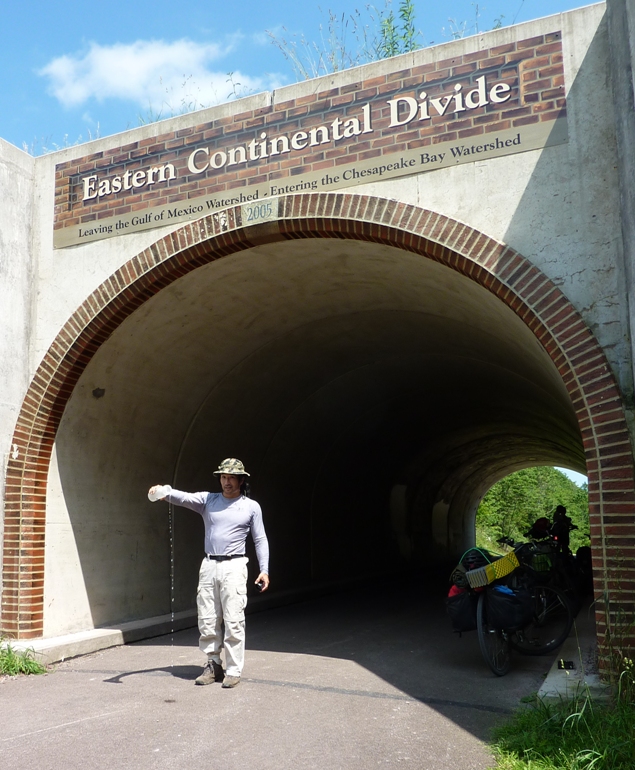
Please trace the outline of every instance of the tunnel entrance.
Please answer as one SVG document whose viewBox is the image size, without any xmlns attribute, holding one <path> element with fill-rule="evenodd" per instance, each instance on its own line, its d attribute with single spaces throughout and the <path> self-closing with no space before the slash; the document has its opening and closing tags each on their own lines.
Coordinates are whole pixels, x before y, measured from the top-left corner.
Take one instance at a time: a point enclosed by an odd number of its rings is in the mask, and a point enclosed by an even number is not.
<svg viewBox="0 0 635 770">
<path fill-rule="evenodd" d="M 93 562 L 91 542 L 112 540 L 111 527 L 129 533 L 131 521 L 139 521 L 143 490 L 157 479 L 187 490 L 216 489 L 211 473 L 225 456 L 240 456 L 252 476 L 253 494 L 263 506 L 272 552 L 276 586 L 281 590 L 438 563 L 465 549 L 474 535 L 472 522 L 483 485 L 494 475 L 531 460 L 583 463 L 582 444 L 569 397 L 551 360 L 519 318 L 483 288 L 445 266 L 386 245 L 318 238 L 253 247 L 200 268 L 171 284 L 121 325 L 91 360 L 68 404 L 55 442 L 61 494 L 76 536 L 89 537 L 80 549 Z M 199 518 L 178 510 L 175 515 L 177 611 L 191 606 L 202 539 Z M 164 517 L 154 508 L 142 517 L 148 532 L 127 535 L 115 552 L 140 548 L 150 565 L 153 553 L 165 550 Z M 112 596 L 108 618 L 131 586 L 141 586 L 138 562 L 129 562 L 124 573 L 110 564 L 108 574 L 121 574 L 121 589 Z M 92 595 L 112 581 L 97 573 Z"/>
<path fill-rule="evenodd" d="M 202 541 L 198 518 L 179 511 L 174 520 L 175 604 L 171 608 L 169 519 L 142 499 L 150 483 L 163 482 L 188 490 L 210 489 L 212 471 L 224 456 L 240 456 L 253 476 L 254 496 L 262 504 L 271 545 L 273 583 L 279 592 L 413 568 L 434 567 L 472 545 L 477 502 L 492 483 L 514 470 L 538 464 L 566 465 L 588 474 L 593 497 L 592 537 L 599 538 L 603 500 L 596 494 L 602 470 L 596 429 L 589 432 L 591 395 L 575 367 L 576 350 L 583 376 L 594 361 L 593 394 L 602 382 L 602 415 L 614 414 L 611 431 L 624 424 L 621 404 L 602 352 L 563 295 L 524 258 L 463 225 L 428 212 L 352 196 L 322 195 L 279 199 L 278 220 L 253 228 L 242 228 L 239 209 L 190 224 L 132 261 L 78 312 L 89 316 L 68 343 L 38 405 L 47 430 L 42 439 L 30 431 L 31 450 L 13 461 L 10 473 L 46 492 L 46 567 L 40 593 L 17 596 L 15 619 L 23 635 L 52 635 L 191 607 Z M 5 552 L 5 587 L 18 563 Z M 43 522 L 44 512 L 34 499 L 30 514 Z M 35 475 L 25 464 L 36 451 L 39 460 Z M 14 619 L 6 603 L 2 623 Z M 50 453 L 50 475 L 40 464 Z M 99 312 L 87 312 L 99 300 Z"/>
</svg>

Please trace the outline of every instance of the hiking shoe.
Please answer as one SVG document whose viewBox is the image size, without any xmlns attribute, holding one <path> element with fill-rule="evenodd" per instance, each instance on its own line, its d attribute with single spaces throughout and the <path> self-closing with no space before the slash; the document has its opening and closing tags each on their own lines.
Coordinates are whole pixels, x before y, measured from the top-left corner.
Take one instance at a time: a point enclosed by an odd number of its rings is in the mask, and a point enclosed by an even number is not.
<svg viewBox="0 0 635 770">
<path fill-rule="evenodd" d="M 200 676 L 194 681 L 198 685 L 206 685 L 218 682 L 222 682 L 224 678 L 224 673 L 221 665 L 209 659 Z"/>
<path fill-rule="evenodd" d="M 230 676 L 225 676 L 222 686 L 224 688 L 232 688 L 237 686 L 240 682 L 240 677 Z"/>
</svg>

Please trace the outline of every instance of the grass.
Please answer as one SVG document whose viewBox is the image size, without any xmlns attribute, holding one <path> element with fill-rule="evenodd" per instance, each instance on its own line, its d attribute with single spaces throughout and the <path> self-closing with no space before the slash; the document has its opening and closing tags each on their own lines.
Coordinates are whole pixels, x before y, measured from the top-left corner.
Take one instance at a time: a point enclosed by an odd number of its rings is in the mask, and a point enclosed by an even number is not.
<svg viewBox="0 0 635 770">
<path fill-rule="evenodd" d="M 35 659 L 33 650 L 15 650 L 5 637 L 0 637 L 0 675 L 8 675 L 13 676 L 21 674 L 41 674 L 46 672 L 47 668 Z"/>
<path fill-rule="evenodd" d="M 617 697 L 613 705 L 597 705 L 588 697 L 553 704 L 535 699 L 533 704 L 518 711 L 511 720 L 498 728 L 493 735 L 493 748 L 497 770 L 632 770 L 635 766 L 635 705 L 630 697 Z"/>
</svg>

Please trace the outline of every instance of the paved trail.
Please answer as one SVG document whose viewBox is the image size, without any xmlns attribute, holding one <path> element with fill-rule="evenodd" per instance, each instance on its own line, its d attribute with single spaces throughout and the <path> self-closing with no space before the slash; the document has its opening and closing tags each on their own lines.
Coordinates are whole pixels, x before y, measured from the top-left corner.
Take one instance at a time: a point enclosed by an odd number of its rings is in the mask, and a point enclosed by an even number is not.
<svg viewBox="0 0 635 770">
<path fill-rule="evenodd" d="M 485 770 L 492 762 L 484 743 L 491 727 L 518 704 L 521 697 L 539 688 L 552 659 L 515 657 L 512 671 L 504 678 L 493 677 L 481 658 L 475 631 L 459 638 L 450 631 L 441 596 L 426 599 L 417 592 L 377 593 L 367 590 L 253 614 L 247 617 L 248 658 L 241 685 L 226 691 L 218 685 L 194 686 L 203 661 L 197 647 L 197 633 L 190 630 L 69 660 L 46 676 L 10 679 L 0 682 L 0 766 L 5 770 L 164 770 L 196 769 L 223 770 L 367 770 L 371 768 L 408 767 L 419 770 Z"/>
</svg>

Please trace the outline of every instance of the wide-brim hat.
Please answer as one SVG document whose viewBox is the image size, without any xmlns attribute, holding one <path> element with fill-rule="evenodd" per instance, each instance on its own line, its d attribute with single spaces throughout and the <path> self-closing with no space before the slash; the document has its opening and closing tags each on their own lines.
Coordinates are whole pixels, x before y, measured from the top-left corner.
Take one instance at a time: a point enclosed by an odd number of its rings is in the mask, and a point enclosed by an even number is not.
<svg viewBox="0 0 635 770">
<path fill-rule="evenodd" d="M 230 475 L 239 475 L 250 476 L 250 474 L 245 471 L 243 463 L 239 460 L 235 458 L 228 458 L 223 460 L 219 466 L 218 470 L 214 471 L 214 475 L 219 475 L 223 474 Z"/>
</svg>

